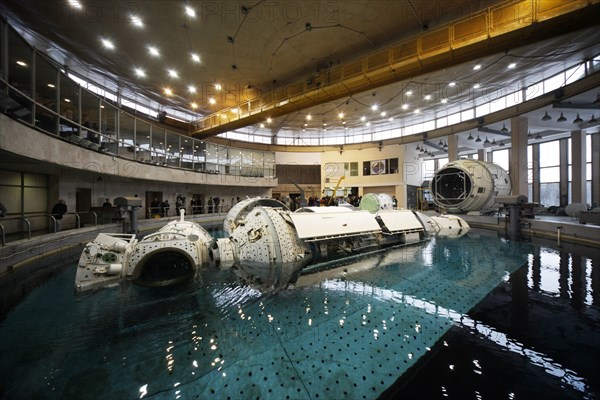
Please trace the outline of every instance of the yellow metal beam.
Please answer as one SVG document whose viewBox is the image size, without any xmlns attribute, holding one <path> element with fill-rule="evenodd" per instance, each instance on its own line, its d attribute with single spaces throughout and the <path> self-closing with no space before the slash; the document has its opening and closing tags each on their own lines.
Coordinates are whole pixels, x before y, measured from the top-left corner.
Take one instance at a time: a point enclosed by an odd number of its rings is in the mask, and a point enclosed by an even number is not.
<svg viewBox="0 0 600 400">
<path fill-rule="evenodd" d="M 307 77 L 302 81 L 283 86 L 254 99 L 209 115 L 196 122 L 196 129 L 191 136 L 202 139 L 264 121 L 269 117 L 273 118 L 403 80 L 421 74 L 445 68 L 496 53 L 505 49 L 538 41 L 597 24 L 600 19 L 600 0 L 509 0 L 463 18 L 448 23 L 431 31 L 425 32 L 416 37 L 396 44 L 365 57 Z"/>
</svg>

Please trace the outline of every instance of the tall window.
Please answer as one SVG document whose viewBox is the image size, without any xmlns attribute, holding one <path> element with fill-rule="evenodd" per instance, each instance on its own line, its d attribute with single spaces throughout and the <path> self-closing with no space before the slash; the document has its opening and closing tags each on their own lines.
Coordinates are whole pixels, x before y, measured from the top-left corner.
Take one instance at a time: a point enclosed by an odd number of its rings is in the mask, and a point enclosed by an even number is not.
<svg viewBox="0 0 600 400">
<path fill-rule="evenodd" d="M 540 143 L 540 203 L 545 206 L 560 206 L 560 148 L 559 141 L 550 141 L 552 142 Z"/>
<path fill-rule="evenodd" d="M 435 160 L 431 159 L 429 160 L 425 160 L 422 164 L 422 181 L 429 181 L 433 178 L 435 171 Z"/>
<path fill-rule="evenodd" d="M 358 176 L 358 162 L 346 162 L 348 163 L 344 163 L 344 167 L 346 176 Z"/>
<path fill-rule="evenodd" d="M 509 152 L 508 148 L 503 150 L 497 150 L 492 152 L 492 158 L 493 162 L 503 168 L 504 170 L 509 171 Z"/>
</svg>

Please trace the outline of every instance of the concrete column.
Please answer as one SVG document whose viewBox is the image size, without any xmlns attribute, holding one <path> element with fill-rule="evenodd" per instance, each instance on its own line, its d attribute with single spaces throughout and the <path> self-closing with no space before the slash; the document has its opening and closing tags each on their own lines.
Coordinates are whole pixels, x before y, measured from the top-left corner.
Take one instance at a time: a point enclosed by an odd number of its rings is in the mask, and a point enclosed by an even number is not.
<svg viewBox="0 0 600 400">
<path fill-rule="evenodd" d="M 532 144 L 532 158 L 531 162 L 532 168 L 532 197 L 533 197 L 530 201 L 537 203 L 541 202 L 540 201 L 540 165 L 539 161 L 540 157 L 539 144 Z"/>
<path fill-rule="evenodd" d="M 571 151 L 572 169 L 572 182 L 571 186 L 572 194 L 571 199 L 572 203 L 586 203 L 586 134 L 580 130 L 575 130 L 571 132 L 571 141 L 572 147 Z"/>
<path fill-rule="evenodd" d="M 458 139 L 457 135 L 449 135 L 447 145 L 448 143 L 448 156 L 449 162 L 455 161 L 458 160 Z"/>
<path fill-rule="evenodd" d="M 568 204 L 568 145 L 568 139 L 564 138 L 559 140 L 559 153 L 560 151 L 559 159 L 560 165 L 559 190 L 559 203 L 561 207 L 566 207 Z"/>
<path fill-rule="evenodd" d="M 486 157 L 485 150 L 483 149 L 479 149 L 477 152 L 477 160 L 482 161 L 486 161 Z"/>
<path fill-rule="evenodd" d="M 600 134 L 591 134 L 592 172 L 592 178 L 591 176 L 592 184 L 592 203 L 596 203 L 600 204 Z"/>
<path fill-rule="evenodd" d="M 527 145 L 528 121 L 526 117 L 513 117 L 511 120 L 511 139 L 512 145 L 510 151 L 510 166 L 509 174 L 511 178 L 512 190 L 512 195 L 521 195 L 528 196 L 527 167 Z"/>
</svg>

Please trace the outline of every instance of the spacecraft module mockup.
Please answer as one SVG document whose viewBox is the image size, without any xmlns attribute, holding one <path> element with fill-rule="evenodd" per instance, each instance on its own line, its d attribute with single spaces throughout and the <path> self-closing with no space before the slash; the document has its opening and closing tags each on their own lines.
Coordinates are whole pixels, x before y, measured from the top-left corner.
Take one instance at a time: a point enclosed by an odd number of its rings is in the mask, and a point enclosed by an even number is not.
<svg viewBox="0 0 600 400">
<path fill-rule="evenodd" d="M 496 197 L 509 195 L 511 191 L 511 183 L 508 173 L 501 167 L 494 163 L 468 159 L 461 159 L 447 164 L 435 172 L 434 176 L 430 183 L 430 190 L 435 204 L 442 209 L 452 213 L 463 213 L 473 211 L 485 211 L 499 208 L 495 201 Z"/>
<path fill-rule="evenodd" d="M 306 207 L 291 213 L 283 204 L 274 200 L 257 198 L 243 200 L 231 209 L 224 221 L 224 231 L 229 233 L 228 237 L 214 240 L 206 230 L 196 223 L 184 220 L 183 212 L 179 220 L 170 222 L 158 231 L 138 240 L 132 235 L 102 233 L 85 246 L 78 264 L 75 285 L 78 292 L 116 284 L 124 279 L 145 286 L 166 286 L 194 279 L 202 269 L 211 266 L 233 270 L 239 278 L 266 291 L 277 291 L 296 281 L 305 267 L 392 246 L 416 244 L 434 235 L 462 237 L 470 228 L 461 217 L 448 215 L 430 216 L 409 210 L 393 210 L 390 196 L 372 195 L 363 205 L 368 210 L 343 207 Z"/>
</svg>

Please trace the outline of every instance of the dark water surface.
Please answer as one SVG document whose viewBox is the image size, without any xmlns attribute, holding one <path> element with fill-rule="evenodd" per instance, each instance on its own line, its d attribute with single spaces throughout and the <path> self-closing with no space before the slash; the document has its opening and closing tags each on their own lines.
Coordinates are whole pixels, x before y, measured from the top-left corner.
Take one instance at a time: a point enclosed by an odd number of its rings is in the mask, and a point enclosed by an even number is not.
<svg viewBox="0 0 600 400">
<path fill-rule="evenodd" d="M 377 252 L 347 263 L 341 272 L 315 281 L 303 276 L 296 286 L 270 296 L 237 281 L 231 271 L 206 270 L 196 281 L 176 288 L 144 288 L 126 284 L 77 297 L 73 291 L 76 257 L 10 309 L 0 323 L 0 396 L 7 399 L 243 399 L 373 399 L 377 398 L 570 399 L 597 398 L 600 379 L 600 272 L 598 253 L 583 255 L 522 242 L 511 242 L 474 233 L 459 239 L 436 238 L 420 245 Z"/>
</svg>

